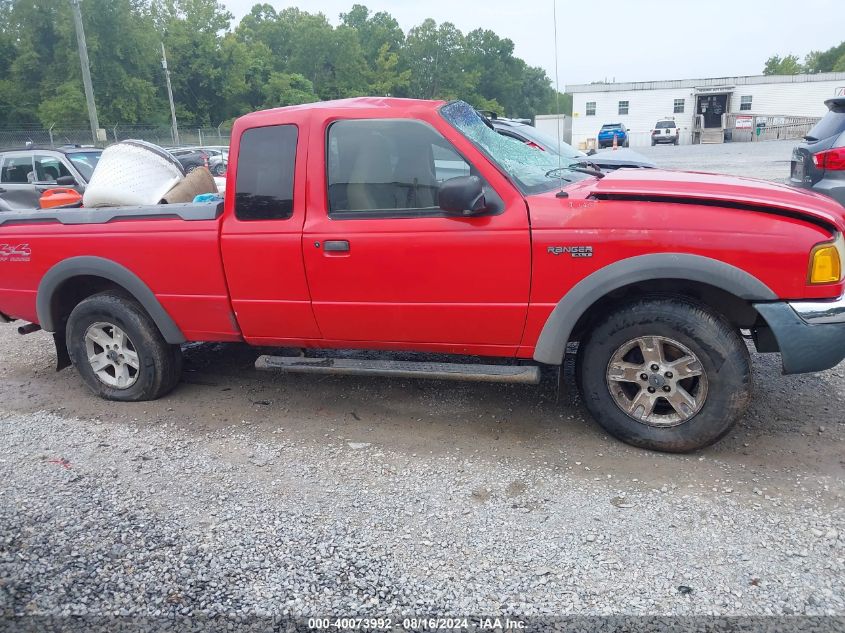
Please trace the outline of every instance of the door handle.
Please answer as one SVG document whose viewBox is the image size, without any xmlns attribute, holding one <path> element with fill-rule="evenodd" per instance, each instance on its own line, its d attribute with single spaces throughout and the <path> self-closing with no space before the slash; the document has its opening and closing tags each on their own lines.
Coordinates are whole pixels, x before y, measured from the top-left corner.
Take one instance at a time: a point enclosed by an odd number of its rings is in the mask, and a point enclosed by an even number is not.
<svg viewBox="0 0 845 633">
<path fill-rule="evenodd" d="M 324 252 L 350 252 L 350 246 L 349 241 L 345 240 L 329 240 L 324 242 Z"/>
</svg>

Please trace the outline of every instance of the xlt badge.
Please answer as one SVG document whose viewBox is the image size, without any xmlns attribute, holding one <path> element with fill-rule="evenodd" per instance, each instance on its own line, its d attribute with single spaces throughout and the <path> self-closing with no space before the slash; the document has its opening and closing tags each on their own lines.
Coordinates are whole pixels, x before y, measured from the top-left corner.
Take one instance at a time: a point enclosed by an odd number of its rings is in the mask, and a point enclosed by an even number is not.
<svg viewBox="0 0 845 633">
<path fill-rule="evenodd" d="M 570 254 L 571 257 L 576 258 L 588 258 L 593 256 L 593 246 L 547 246 L 547 252 L 556 256 L 563 254 Z"/>
</svg>

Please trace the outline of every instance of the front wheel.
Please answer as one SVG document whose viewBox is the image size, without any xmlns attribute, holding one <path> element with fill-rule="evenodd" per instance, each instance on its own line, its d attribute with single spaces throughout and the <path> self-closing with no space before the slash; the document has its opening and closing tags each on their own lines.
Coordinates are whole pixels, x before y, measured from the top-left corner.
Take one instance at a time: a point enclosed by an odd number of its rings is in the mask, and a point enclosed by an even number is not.
<svg viewBox="0 0 845 633">
<path fill-rule="evenodd" d="M 633 303 L 610 314 L 592 330 L 582 342 L 578 353 L 577 376 L 586 407 L 603 428 L 616 437 L 634 446 L 669 452 L 686 452 L 706 447 L 723 437 L 744 412 L 750 399 L 751 385 L 750 357 L 746 346 L 735 328 L 722 317 L 704 306 L 679 298 L 654 298 Z"/>
<path fill-rule="evenodd" d="M 67 345 L 72 362 L 89 388 L 103 399 L 122 401 L 140 401 L 157 399 L 173 389 L 180 379 L 182 359 L 180 346 L 168 344 L 153 321 L 136 301 L 121 294 L 108 292 L 95 295 L 84 300 L 75 307 L 68 320 L 66 332 Z"/>
</svg>

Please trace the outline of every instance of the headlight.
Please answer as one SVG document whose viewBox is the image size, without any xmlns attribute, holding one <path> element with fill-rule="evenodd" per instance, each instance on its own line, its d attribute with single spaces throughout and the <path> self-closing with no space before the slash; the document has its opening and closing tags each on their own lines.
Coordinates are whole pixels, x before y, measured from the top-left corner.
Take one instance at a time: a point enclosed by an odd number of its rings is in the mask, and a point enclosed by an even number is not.
<svg viewBox="0 0 845 633">
<path fill-rule="evenodd" d="M 834 283 L 840 281 L 842 275 L 841 264 L 842 236 L 839 234 L 834 242 L 829 242 L 816 245 L 811 252 L 809 269 L 808 282 L 811 284 L 817 284 Z"/>
</svg>

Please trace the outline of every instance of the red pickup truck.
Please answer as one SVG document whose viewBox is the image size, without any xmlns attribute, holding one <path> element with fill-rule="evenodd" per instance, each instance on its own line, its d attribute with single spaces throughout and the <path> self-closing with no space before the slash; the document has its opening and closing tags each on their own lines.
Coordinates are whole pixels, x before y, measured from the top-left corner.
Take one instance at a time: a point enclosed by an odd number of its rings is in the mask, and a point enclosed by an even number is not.
<svg viewBox="0 0 845 633">
<path fill-rule="evenodd" d="M 845 358 L 845 305 L 842 272 L 845 209 L 826 197 L 759 180 L 656 170 L 621 170 L 607 174 L 500 136 L 467 103 L 361 98 L 255 112 L 234 123 L 225 202 L 133 208 L 73 209 L 0 213 L 0 319 L 27 321 L 23 333 L 40 327 L 54 333 L 60 368 L 72 363 L 90 388 L 104 398 L 127 401 L 160 398 L 179 382 L 182 344 L 188 341 L 233 341 L 259 346 L 454 353 L 456 363 L 331 358 L 329 354 L 258 358 L 259 368 L 316 373 L 355 373 L 537 383 L 541 366 L 561 366 L 568 345 L 577 343 L 577 377 L 587 410 L 611 434 L 640 447 L 683 452 L 708 445 L 724 435 L 745 409 L 752 389 L 748 337 L 760 352 L 780 352 L 785 374 L 829 369 Z M 465 361 L 469 355 L 496 358 L 487 363 Z"/>
</svg>

